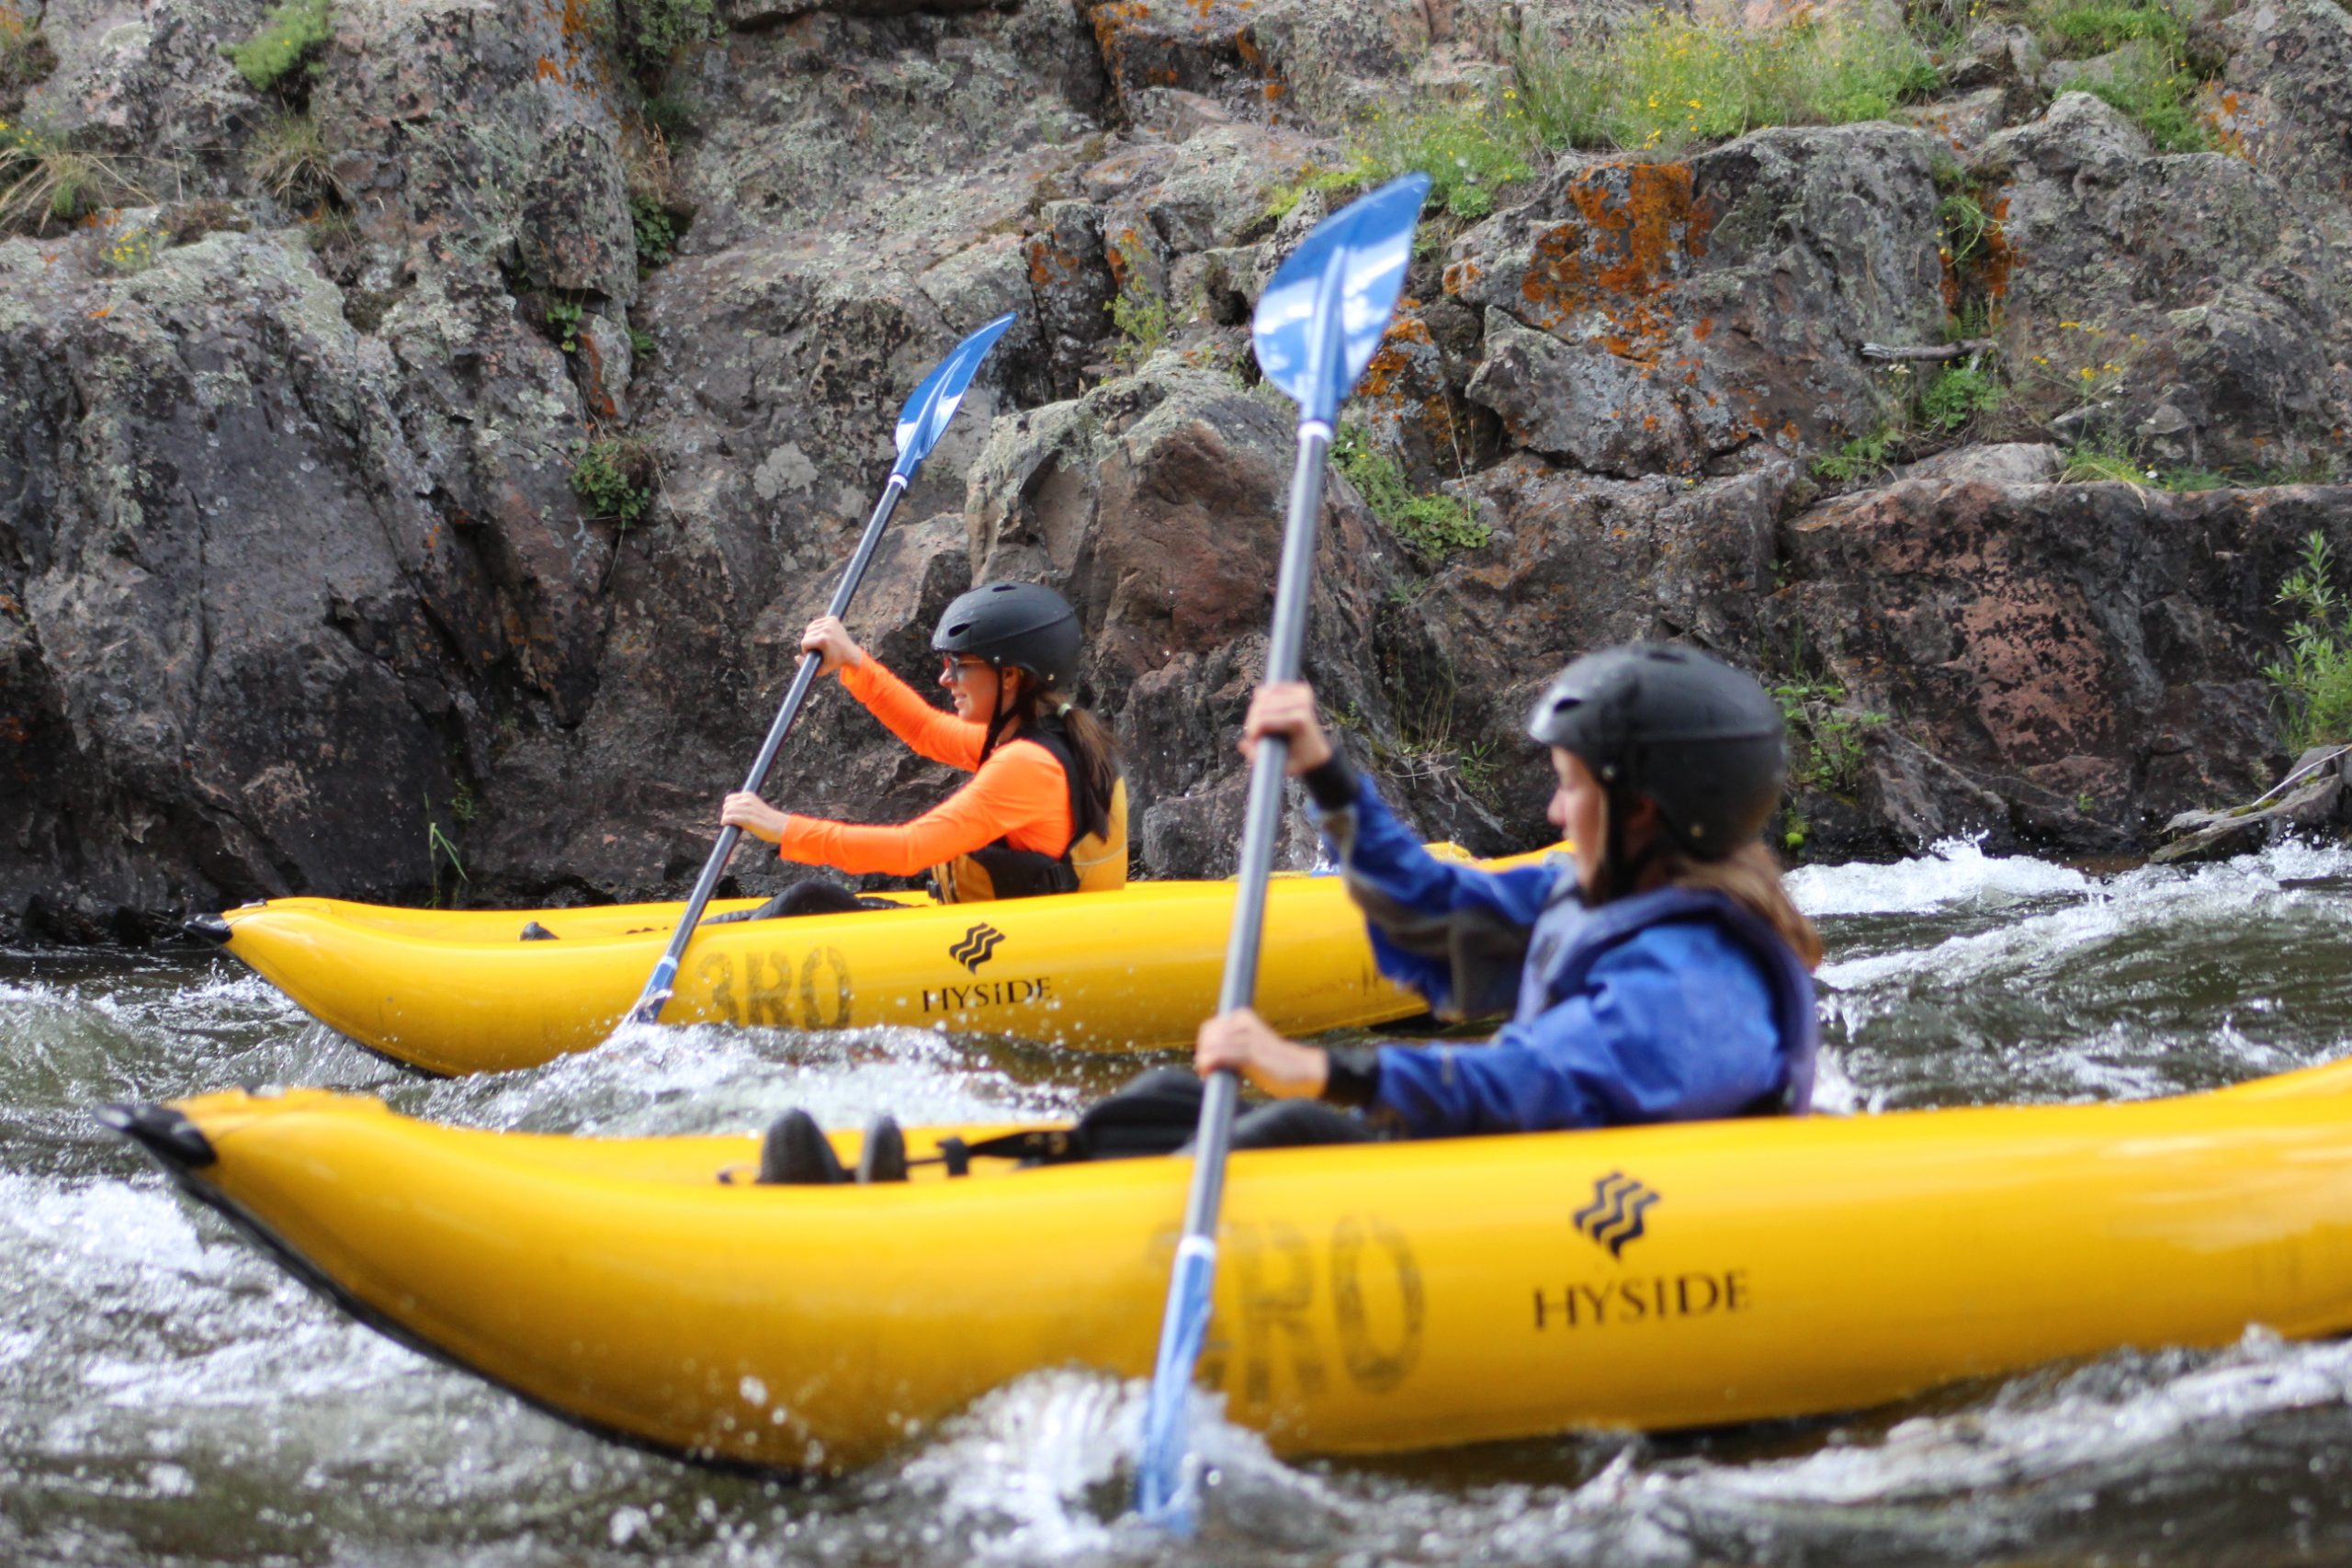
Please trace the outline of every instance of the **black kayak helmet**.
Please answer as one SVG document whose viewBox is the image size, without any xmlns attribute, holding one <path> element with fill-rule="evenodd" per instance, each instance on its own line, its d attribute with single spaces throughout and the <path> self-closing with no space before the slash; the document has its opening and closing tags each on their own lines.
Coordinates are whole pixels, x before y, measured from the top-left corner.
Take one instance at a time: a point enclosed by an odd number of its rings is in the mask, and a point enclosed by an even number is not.
<svg viewBox="0 0 2352 1568">
<path fill-rule="evenodd" d="M 997 581 L 980 585 L 953 600 L 940 620 L 931 646 L 938 652 L 975 656 L 1001 668 L 1009 667 L 1023 671 L 1046 691 L 1067 694 L 1075 687 L 1083 637 L 1075 611 L 1060 594 L 1039 584 Z"/>
<path fill-rule="evenodd" d="M 1677 849 L 1697 860 L 1720 860 L 1758 837 L 1778 803 L 1785 773 L 1784 720 L 1776 702 L 1753 677 L 1696 649 L 1677 644 L 1643 643 L 1602 650 L 1575 660 L 1553 681 L 1532 713 L 1528 731 L 1535 740 L 1575 754 L 1608 789 L 1611 802 L 1608 863 L 1619 862 L 1619 825 L 1625 805 L 1645 797 L 1656 804 Z"/>
</svg>

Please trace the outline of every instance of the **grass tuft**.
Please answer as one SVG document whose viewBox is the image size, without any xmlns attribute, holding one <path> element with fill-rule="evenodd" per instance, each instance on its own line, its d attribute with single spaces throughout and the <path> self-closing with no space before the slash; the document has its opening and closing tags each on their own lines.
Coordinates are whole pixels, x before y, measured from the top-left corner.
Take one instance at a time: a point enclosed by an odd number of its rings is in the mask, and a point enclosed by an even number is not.
<svg viewBox="0 0 2352 1568">
<path fill-rule="evenodd" d="M 260 124 L 247 150 L 247 167 L 252 175 L 275 199 L 300 206 L 333 195 L 340 199 L 344 194 L 332 171 L 332 155 L 312 116 L 308 111 L 282 113 Z"/>
<path fill-rule="evenodd" d="M 38 233 L 51 224 L 62 226 L 103 207 L 119 205 L 141 195 L 116 161 L 107 156 L 75 151 L 62 138 L 0 118 L 0 232 L 15 230 Z"/>
<path fill-rule="evenodd" d="M 1414 491 L 1396 463 L 1376 448 L 1360 425 L 1341 424 L 1331 446 L 1330 462 L 1352 485 L 1376 516 L 1413 552 L 1434 562 L 1460 550 L 1483 547 L 1491 535 L 1466 502 L 1441 493 Z"/>
<path fill-rule="evenodd" d="M 1600 47 L 1569 49 L 1521 43 L 1516 60 L 1518 107 L 1537 137 L 1550 146 L 1674 152 L 1693 142 L 1725 139 L 1770 125 L 1833 125 L 1885 118 L 1903 103 L 1933 90 L 1939 76 L 1927 51 L 1902 28 L 1859 21 L 1834 24 L 1805 17 L 1767 32 L 1740 33 L 1660 13 L 1619 31 Z"/>
<path fill-rule="evenodd" d="M 639 520 L 652 504 L 656 477 L 655 458 L 649 444 L 636 436 L 611 436 L 579 442 L 575 446 L 575 464 L 571 477 L 573 489 L 592 509 L 594 516 L 616 521 L 624 529 Z"/>
</svg>

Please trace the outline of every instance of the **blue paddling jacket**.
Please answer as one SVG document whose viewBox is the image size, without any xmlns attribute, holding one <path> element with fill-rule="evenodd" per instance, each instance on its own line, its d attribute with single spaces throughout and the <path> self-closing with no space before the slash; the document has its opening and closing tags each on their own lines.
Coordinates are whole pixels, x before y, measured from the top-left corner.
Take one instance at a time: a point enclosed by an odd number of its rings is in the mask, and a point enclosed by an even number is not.
<svg viewBox="0 0 2352 1568">
<path fill-rule="evenodd" d="M 1376 1084 L 1365 1110 L 1419 1138 L 1721 1118 L 1761 1111 L 1807 1111 L 1819 1035 L 1812 980 L 1800 958 L 1767 922 L 1716 891 L 1668 886 L 1586 908 L 1573 866 L 1555 862 L 1495 873 L 1432 857 L 1360 774 L 1328 764 L 1307 779 L 1323 829 L 1368 923 L 1380 971 L 1425 996 L 1442 1018 L 1512 1012 L 1511 1021 L 1487 1045 L 1380 1046 Z"/>
</svg>

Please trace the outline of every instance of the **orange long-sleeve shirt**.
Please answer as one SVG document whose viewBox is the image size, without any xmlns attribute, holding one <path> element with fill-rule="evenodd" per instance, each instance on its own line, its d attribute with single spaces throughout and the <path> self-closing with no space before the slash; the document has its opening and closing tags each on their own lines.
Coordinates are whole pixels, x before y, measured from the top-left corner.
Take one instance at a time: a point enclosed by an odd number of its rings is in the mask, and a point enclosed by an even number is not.
<svg viewBox="0 0 2352 1568">
<path fill-rule="evenodd" d="M 1012 847 L 1058 856 L 1067 851 L 1074 833 L 1068 778 L 1055 755 L 1033 740 L 1002 741 L 985 761 L 979 760 L 987 728 L 938 710 L 870 656 L 861 663 L 840 668 L 842 684 L 912 750 L 929 760 L 975 773 L 969 782 L 932 810 L 905 824 L 862 825 L 789 815 L 779 842 L 779 858 L 795 863 L 831 865 L 847 873 L 910 875 L 1005 838 Z"/>
</svg>

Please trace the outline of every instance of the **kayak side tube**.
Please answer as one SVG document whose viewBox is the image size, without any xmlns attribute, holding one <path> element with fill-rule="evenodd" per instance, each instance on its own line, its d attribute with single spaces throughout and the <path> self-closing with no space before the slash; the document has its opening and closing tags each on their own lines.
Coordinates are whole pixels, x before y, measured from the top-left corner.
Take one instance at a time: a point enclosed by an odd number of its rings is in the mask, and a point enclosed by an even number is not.
<svg viewBox="0 0 2352 1568">
<path fill-rule="evenodd" d="M 1854 1409 L 1949 1382 L 2126 1347 L 2223 1345 L 2256 1323 L 2295 1337 L 2352 1329 L 2352 1137 L 2342 1096 L 2222 1093 L 2126 1105 L 1973 1109 L 1248 1153 L 1232 1158 L 1204 1383 L 1282 1451 L 1382 1452 L 1600 1427 L 1680 1427 Z M 721 1183 L 756 1156 L 754 1138 L 594 1139 L 476 1132 L 407 1120 L 367 1099 L 301 1090 L 267 1100 L 235 1092 L 181 1102 L 128 1131 L 183 1183 L 360 1319 L 589 1428 L 706 1461 L 823 1470 L 860 1464 L 1022 1373 L 1061 1365 L 1145 1376 L 1189 1166 L 1180 1157 L 976 1173 L 876 1188 L 768 1188 Z M 909 1134 L 918 1158 L 951 1131 L 944 1128 Z"/>
</svg>

